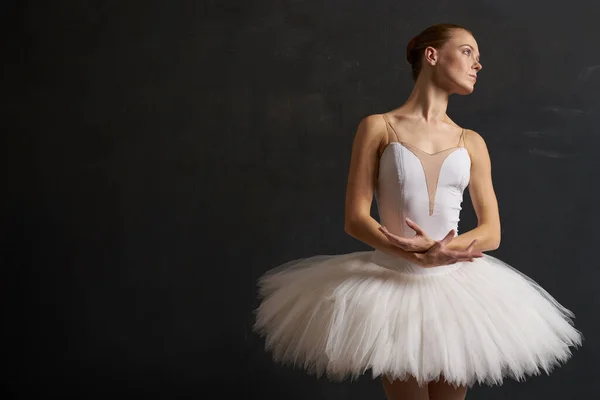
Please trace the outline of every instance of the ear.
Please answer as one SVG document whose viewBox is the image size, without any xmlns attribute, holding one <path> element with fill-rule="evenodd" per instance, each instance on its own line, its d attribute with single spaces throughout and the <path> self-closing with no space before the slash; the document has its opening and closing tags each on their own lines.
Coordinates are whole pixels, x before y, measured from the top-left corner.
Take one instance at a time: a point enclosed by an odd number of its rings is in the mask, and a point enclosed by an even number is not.
<svg viewBox="0 0 600 400">
<path fill-rule="evenodd" d="M 435 65 L 438 59 L 438 50 L 430 46 L 429 46 L 425 49 L 424 53 L 425 59 L 431 66 Z"/>
</svg>

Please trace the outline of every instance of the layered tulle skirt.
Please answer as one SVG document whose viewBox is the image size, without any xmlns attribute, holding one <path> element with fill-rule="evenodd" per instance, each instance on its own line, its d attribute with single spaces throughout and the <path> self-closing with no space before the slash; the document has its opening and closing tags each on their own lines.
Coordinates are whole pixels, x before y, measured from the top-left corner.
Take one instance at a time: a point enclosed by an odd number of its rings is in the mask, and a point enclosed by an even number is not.
<svg viewBox="0 0 600 400">
<path fill-rule="evenodd" d="M 571 347 L 581 345 L 582 337 L 572 324 L 573 314 L 559 303 L 537 283 L 499 259 L 486 255 L 473 261 L 431 268 L 424 268 L 376 250 L 338 255 L 324 255 L 291 261 L 265 273 L 258 281 L 260 302 L 256 311 L 254 330 L 265 337 L 266 347 L 277 362 L 304 368 L 308 372 L 334 380 L 354 379 L 370 369 L 373 377 L 384 375 L 392 379 L 416 378 L 421 384 L 442 378 L 451 383 L 470 386 L 475 383 L 500 384 L 506 376 L 520 381 L 528 375 L 550 372 L 553 367 L 567 360 L 571 355 Z"/>
</svg>

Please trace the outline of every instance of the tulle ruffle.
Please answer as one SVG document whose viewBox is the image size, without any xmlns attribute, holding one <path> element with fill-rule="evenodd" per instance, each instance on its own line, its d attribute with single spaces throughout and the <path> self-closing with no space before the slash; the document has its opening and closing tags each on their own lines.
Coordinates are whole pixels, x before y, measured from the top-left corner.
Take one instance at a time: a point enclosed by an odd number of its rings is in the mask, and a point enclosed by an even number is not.
<svg viewBox="0 0 600 400">
<path fill-rule="evenodd" d="M 254 330 L 266 338 L 266 346 L 276 361 L 300 367 L 318 376 L 325 375 L 332 380 L 354 379 L 370 369 L 374 378 L 383 374 L 392 379 L 405 379 L 412 375 L 422 384 L 442 377 L 451 383 L 470 386 L 475 383 L 500 384 L 506 376 L 520 381 L 528 375 L 550 372 L 554 366 L 564 362 L 571 356 L 570 347 L 581 345 L 582 335 L 572 325 L 573 314 L 559 303 L 536 282 L 500 260 L 488 255 L 470 262 L 432 268 L 423 268 L 407 263 L 402 263 L 380 252 L 365 251 L 339 255 L 322 255 L 291 261 L 265 273 L 258 281 L 261 303 L 257 309 Z"/>
</svg>

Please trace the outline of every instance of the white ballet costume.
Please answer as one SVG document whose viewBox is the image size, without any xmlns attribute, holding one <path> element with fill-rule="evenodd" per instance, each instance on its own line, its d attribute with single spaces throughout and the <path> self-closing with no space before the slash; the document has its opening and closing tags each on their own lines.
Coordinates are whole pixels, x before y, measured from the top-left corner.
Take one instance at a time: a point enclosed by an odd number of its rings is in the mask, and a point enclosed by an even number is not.
<svg viewBox="0 0 600 400">
<path fill-rule="evenodd" d="M 391 379 L 404 380 L 413 376 L 421 385 L 442 378 L 453 385 L 501 384 L 506 377 L 518 380 L 543 372 L 547 373 L 571 357 L 571 347 L 581 346 L 583 336 L 573 325 L 574 314 L 558 302 L 536 282 L 499 259 L 486 254 L 469 262 L 426 268 L 378 250 L 334 255 L 318 255 L 288 262 L 266 272 L 258 281 L 260 303 L 255 312 L 254 330 L 265 338 L 265 346 L 275 361 L 304 368 L 308 372 L 337 381 L 356 378 L 370 369 L 373 378 L 384 375 Z M 381 155 L 375 195 L 381 224 L 398 236 L 414 236 L 414 231 L 404 223 L 407 216 L 418 224 L 432 239 L 440 240 L 452 229 L 457 230 L 464 190 L 469 184 L 471 161 L 462 136 L 457 146 L 430 154 L 400 140 L 388 118 L 383 114 L 389 132 L 394 136 Z"/>
</svg>

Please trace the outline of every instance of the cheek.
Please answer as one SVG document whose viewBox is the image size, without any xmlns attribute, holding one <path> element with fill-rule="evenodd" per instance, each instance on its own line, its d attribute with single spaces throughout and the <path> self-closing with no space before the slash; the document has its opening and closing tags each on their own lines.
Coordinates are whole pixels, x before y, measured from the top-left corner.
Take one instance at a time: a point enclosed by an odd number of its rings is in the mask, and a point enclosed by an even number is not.
<svg viewBox="0 0 600 400">
<path fill-rule="evenodd" d="M 466 57 L 460 57 L 456 55 L 449 55 L 440 60 L 441 61 L 444 67 L 443 69 L 449 72 L 451 72 L 463 68 L 464 60 L 462 60 Z"/>
<path fill-rule="evenodd" d="M 449 60 L 449 67 L 454 70 L 465 70 L 468 66 L 468 58 L 466 57 L 456 57 Z"/>
<path fill-rule="evenodd" d="M 449 78 L 455 78 L 460 75 L 464 73 L 465 69 L 465 63 L 458 58 L 449 58 L 445 60 L 442 74 Z"/>
<path fill-rule="evenodd" d="M 448 65 L 448 70 L 450 74 L 456 77 L 461 77 L 470 71 L 470 65 L 469 60 L 466 56 L 461 58 L 456 58 L 452 59 Z"/>
</svg>

